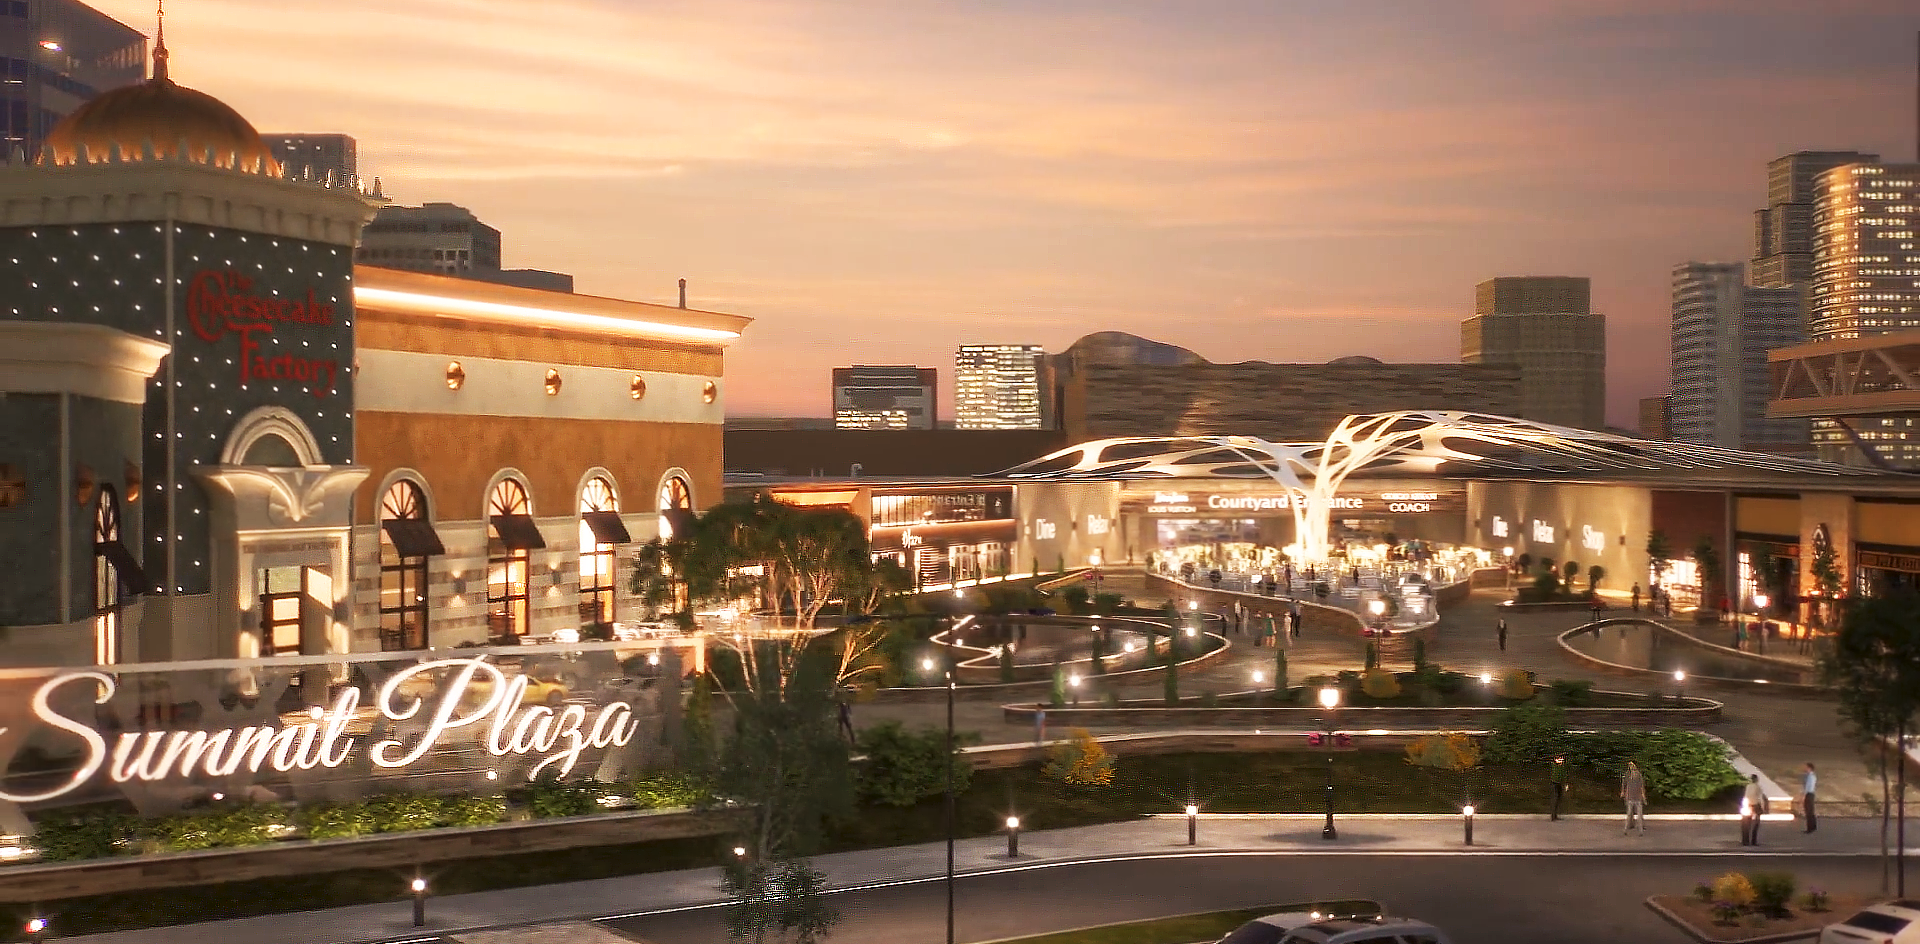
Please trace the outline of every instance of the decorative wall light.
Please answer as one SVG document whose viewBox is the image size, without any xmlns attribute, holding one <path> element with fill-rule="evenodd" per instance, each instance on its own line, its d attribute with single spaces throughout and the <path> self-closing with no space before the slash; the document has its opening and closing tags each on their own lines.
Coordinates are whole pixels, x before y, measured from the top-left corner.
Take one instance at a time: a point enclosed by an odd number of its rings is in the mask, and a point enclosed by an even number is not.
<svg viewBox="0 0 1920 944">
<path fill-rule="evenodd" d="M 711 381 L 707 381 L 703 388 L 703 402 L 711 404 L 716 401 L 718 394 L 717 384 Z"/>
<path fill-rule="evenodd" d="M 554 369 L 550 369 L 546 372 L 545 383 L 545 391 L 548 396 L 555 396 L 560 392 L 562 385 L 562 379 L 559 372 Z"/>
<path fill-rule="evenodd" d="M 24 502 L 26 491 L 26 483 L 23 472 L 19 467 L 9 464 L 0 464 L 0 508 L 9 508 Z"/>
<path fill-rule="evenodd" d="M 457 361 L 451 361 L 446 368 L 445 378 L 448 389 L 453 390 L 461 389 L 466 378 L 466 374 L 461 364 Z"/>
<path fill-rule="evenodd" d="M 93 499 L 97 481 L 94 471 L 89 465 L 83 464 L 76 467 L 75 480 L 75 488 L 76 502 L 83 506 L 89 504 Z"/>
<path fill-rule="evenodd" d="M 636 374 L 632 378 L 630 385 L 630 395 L 632 399 L 637 400 L 643 399 L 647 391 L 647 386 L 645 381 L 640 375 Z"/>
<path fill-rule="evenodd" d="M 140 467 L 130 460 L 124 462 L 123 473 L 124 486 L 123 491 L 124 500 L 129 503 L 137 502 L 142 489 L 143 480 Z"/>
</svg>

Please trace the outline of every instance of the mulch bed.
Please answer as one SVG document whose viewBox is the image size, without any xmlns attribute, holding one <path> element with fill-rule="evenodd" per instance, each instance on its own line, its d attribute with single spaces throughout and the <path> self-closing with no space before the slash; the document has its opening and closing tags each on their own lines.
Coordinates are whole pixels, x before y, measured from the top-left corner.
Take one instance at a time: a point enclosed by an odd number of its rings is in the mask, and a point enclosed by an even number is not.
<svg viewBox="0 0 1920 944">
<path fill-rule="evenodd" d="M 1648 904 L 1698 940 L 1710 944 L 1728 944 L 1812 937 L 1827 925 L 1840 920 L 1878 899 L 1866 896 L 1833 894 L 1826 911 L 1812 912 L 1794 908 L 1785 919 L 1767 919 L 1756 926 L 1750 916 L 1743 916 L 1736 925 L 1717 924 L 1710 905 L 1691 896 L 1663 895 L 1649 899 Z"/>
</svg>

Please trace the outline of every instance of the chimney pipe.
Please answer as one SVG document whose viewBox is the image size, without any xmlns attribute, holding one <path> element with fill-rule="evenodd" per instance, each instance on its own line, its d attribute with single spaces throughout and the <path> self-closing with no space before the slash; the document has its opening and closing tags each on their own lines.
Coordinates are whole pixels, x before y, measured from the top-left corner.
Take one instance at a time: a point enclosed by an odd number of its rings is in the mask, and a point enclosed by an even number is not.
<svg viewBox="0 0 1920 944">
<path fill-rule="evenodd" d="M 683 309 L 687 309 L 687 280 L 683 278 L 678 280 L 679 296 L 679 308 Z"/>
</svg>

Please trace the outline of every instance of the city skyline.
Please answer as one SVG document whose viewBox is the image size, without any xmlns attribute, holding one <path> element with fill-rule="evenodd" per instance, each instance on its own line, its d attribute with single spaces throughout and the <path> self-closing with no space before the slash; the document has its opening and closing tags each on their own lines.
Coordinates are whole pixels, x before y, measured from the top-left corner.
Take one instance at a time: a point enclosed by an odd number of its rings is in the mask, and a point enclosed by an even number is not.
<svg viewBox="0 0 1920 944">
<path fill-rule="evenodd" d="M 1154 4 L 991 4 L 960 11 L 915 2 L 860 12 L 796 0 L 631 6 L 578 0 L 529 8 L 446 0 L 386 11 L 376 4 L 195 0 L 168 10 L 176 77 L 231 102 L 260 127 L 339 131 L 361 140 L 363 168 L 398 202 L 453 201 L 520 235 L 506 264 L 572 270 L 582 291 L 674 303 L 676 278 L 688 278 L 690 304 L 753 315 L 757 330 L 734 351 L 727 402 L 732 413 L 826 415 L 825 371 L 850 361 L 942 364 L 955 345 L 1029 339 L 1056 351 L 1090 331 L 1123 330 L 1190 348 L 1213 361 L 1320 362 L 1347 354 L 1447 363 L 1477 282 L 1499 275 L 1570 274 L 1593 279 L 1594 309 L 1609 316 L 1609 421 L 1630 427 L 1638 398 L 1665 392 L 1669 274 L 1680 259 L 1744 260 L 1767 161 L 1795 150 L 1858 149 L 1899 161 L 1913 156 L 1913 18 L 1894 0 L 1823 4 L 1628 1 L 1548 10 L 1506 0 L 1450 5 L 1444 14 L 1410 3 L 1373 3 L 1335 12 L 1221 1 L 1196 18 Z M 102 0 L 103 11 L 150 33 L 150 3 Z M 286 35 L 302 36 L 300 70 L 285 67 Z"/>
</svg>

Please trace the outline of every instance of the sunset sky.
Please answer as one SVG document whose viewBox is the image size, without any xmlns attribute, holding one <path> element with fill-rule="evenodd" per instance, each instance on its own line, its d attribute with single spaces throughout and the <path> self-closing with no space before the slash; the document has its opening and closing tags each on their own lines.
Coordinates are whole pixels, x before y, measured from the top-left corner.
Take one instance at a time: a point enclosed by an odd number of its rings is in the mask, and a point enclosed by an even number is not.
<svg viewBox="0 0 1920 944">
<path fill-rule="evenodd" d="M 1454 362 L 1474 282 L 1496 275 L 1589 275 L 1597 309 L 1610 316 L 1610 419 L 1631 427 L 1637 398 L 1665 392 L 1670 267 L 1687 259 L 1747 259 L 1769 158 L 1800 149 L 1862 149 L 1913 161 L 1917 7 L 1908 0 L 438 0 L 174 0 L 167 21 L 174 79 L 227 100 L 263 131 L 341 131 L 359 139 L 362 174 L 380 176 L 395 202 L 456 201 L 504 232 L 506 265 L 572 271 L 580 291 L 670 303 L 683 276 L 695 306 L 757 318 L 729 359 L 729 411 L 736 415 L 827 415 L 829 367 L 857 362 L 937 365 L 947 394 L 956 344 L 1029 341 L 1057 351 L 1088 331 L 1123 330 L 1188 347 L 1213 361 L 1317 362 L 1357 352 L 1404 362 Z M 150 33 L 152 2 L 92 0 L 99 8 Z"/>
</svg>

